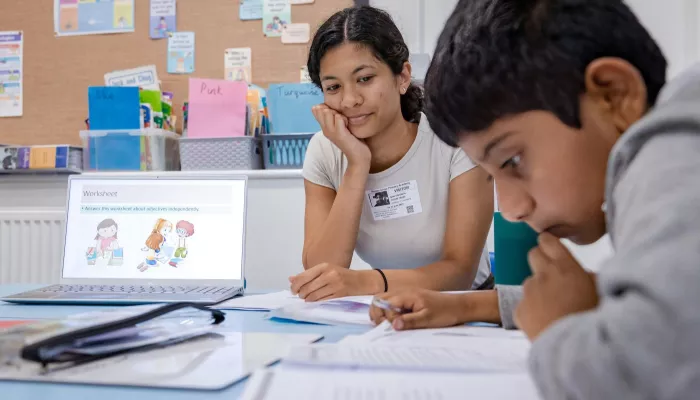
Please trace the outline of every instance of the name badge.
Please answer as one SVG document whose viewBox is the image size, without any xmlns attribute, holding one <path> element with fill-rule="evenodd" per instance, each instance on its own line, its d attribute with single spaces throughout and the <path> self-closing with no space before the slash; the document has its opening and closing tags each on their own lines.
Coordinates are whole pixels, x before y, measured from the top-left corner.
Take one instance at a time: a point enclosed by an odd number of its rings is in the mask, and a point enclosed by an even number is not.
<svg viewBox="0 0 700 400">
<path fill-rule="evenodd" d="M 388 220 L 406 217 L 412 215 L 422 213 L 422 208 L 417 182 L 413 180 L 383 188 L 366 191 L 367 199 L 375 221 Z"/>
</svg>

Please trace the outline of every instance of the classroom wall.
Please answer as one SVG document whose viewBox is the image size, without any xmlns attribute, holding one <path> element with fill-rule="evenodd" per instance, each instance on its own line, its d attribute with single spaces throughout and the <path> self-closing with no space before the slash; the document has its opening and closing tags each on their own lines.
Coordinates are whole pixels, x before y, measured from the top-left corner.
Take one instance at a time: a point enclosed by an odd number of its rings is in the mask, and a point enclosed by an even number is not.
<svg viewBox="0 0 700 400">
<path fill-rule="evenodd" d="M 54 37 L 54 0 L 0 0 L 0 30 L 24 30 L 24 116 L 19 118 L 0 118 L 0 143 L 28 145 L 51 144 L 80 144 L 78 132 L 86 127 L 84 121 L 88 116 L 87 101 L 88 85 L 104 85 L 104 73 L 151 64 L 156 64 L 164 90 L 174 92 L 174 107 L 180 117 L 182 105 L 188 94 L 188 77 L 224 79 L 224 52 L 225 48 L 250 47 L 252 52 L 253 83 L 266 87 L 271 83 L 298 82 L 300 78 L 300 66 L 307 64 L 308 44 L 283 45 L 280 38 L 268 38 L 263 35 L 261 20 L 239 21 L 239 0 L 177 0 L 177 25 L 178 31 L 195 31 L 195 73 L 190 75 L 167 74 L 167 40 L 153 40 L 149 38 L 150 1 L 146 0 L 135 0 L 135 32 L 107 35 L 94 35 L 67 37 Z M 353 0 L 317 0 L 313 4 L 292 6 L 292 22 L 308 22 L 313 32 L 318 25 L 338 10 L 353 4 Z"/>
<path fill-rule="evenodd" d="M 625 1 L 660 44 L 669 62 L 669 78 L 674 76 L 700 59 L 700 30 L 697 23 L 700 18 L 700 3 L 696 0 L 627 0 Z M 370 0 L 371 5 L 385 9 L 391 13 L 402 31 L 412 53 L 426 53 L 431 56 L 440 33 L 447 19 L 459 0 Z"/>
</svg>

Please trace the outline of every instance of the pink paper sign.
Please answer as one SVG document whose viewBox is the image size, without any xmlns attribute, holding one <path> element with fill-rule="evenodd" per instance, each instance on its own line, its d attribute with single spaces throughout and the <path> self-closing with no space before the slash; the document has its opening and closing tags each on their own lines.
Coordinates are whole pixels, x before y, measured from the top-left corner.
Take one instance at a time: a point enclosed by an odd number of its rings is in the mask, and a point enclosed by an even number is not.
<svg viewBox="0 0 700 400">
<path fill-rule="evenodd" d="M 189 98 L 187 132 L 187 136 L 191 138 L 208 138 L 237 137 L 245 135 L 247 86 L 246 82 L 191 78 L 189 82 Z"/>
</svg>

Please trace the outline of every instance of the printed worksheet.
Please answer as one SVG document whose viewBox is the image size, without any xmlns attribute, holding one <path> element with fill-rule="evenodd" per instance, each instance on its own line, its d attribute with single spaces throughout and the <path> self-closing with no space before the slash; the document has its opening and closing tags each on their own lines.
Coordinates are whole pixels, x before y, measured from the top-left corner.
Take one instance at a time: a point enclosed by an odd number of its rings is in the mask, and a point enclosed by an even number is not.
<svg viewBox="0 0 700 400">
<path fill-rule="evenodd" d="M 0 117 L 13 117 L 22 116 L 23 112 L 23 31 L 8 31 L 6 32 L 0 32 Z"/>
<path fill-rule="evenodd" d="M 75 0 L 54 0 L 54 28 L 57 36 L 102 34 L 134 32 L 134 0 L 101 0 L 97 1 Z"/>
</svg>

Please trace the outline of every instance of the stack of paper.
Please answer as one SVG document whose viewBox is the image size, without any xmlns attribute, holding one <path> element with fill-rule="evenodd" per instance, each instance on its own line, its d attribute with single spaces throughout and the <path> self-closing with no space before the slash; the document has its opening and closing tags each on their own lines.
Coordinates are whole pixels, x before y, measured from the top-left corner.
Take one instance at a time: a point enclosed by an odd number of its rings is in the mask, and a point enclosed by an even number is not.
<svg viewBox="0 0 700 400">
<path fill-rule="evenodd" d="M 315 344 L 292 347 L 278 369 L 256 373 L 247 386 L 244 398 L 265 400 L 321 398 L 328 399 L 462 399 L 477 392 L 479 399 L 538 399 L 538 393 L 527 373 L 526 362 L 530 344 L 522 332 L 505 330 L 495 327 L 463 326 L 450 328 L 407 331 L 396 331 L 386 322 L 365 334 L 351 337 L 336 344 Z"/>
<path fill-rule="evenodd" d="M 442 329 L 407 331 L 394 331 L 389 324 L 385 323 L 364 335 L 356 336 L 339 344 L 325 344 L 297 347 L 292 349 L 284 362 L 289 364 L 309 366 L 332 367 L 403 369 L 431 371 L 462 372 L 525 372 L 527 355 L 531 345 L 521 332 L 511 332 L 496 328 L 486 328 L 466 326 Z"/>
<path fill-rule="evenodd" d="M 274 293 L 234 298 L 218 305 L 214 308 L 225 309 L 259 311 L 272 311 L 270 317 L 274 318 L 332 325 L 352 324 L 372 326 L 369 316 L 369 306 L 372 300 L 372 296 L 353 296 L 317 302 L 307 302 L 288 291 L 283 291 Z"/>
<path fill-rule="evenodd" d="M 369 317 L 369 308 L 372 301 L 372 296 L 355 296 L 312 303 L 292 304 L 283 307 L 272 311 L 270 316 L 274 318 L 330 325 L 345 325 L 343 324 L 374 326 Z"/>
<path fill-rule="evenodd" d="M 471 398 L 482 400 L 501 400 L 506 399 L 529 400 L 539 398 L 536 388 L 527 374 L 482 374 L 436 373 L 430 374 L 400 371 L 364 371 L 305 369 L 282 367 L 256 372 L 248 383 L 242 399 L 247 400 L 305 400 L 309 399 L 346 400 L 402 400 L 406 399 L 427 400 L 439 399 L 444 400 L 461 400 Z"/>
<path fill-rule="evenodd" d="M 264 311 L 270 311 L 287 306 L 305 304 L 305 301 L 287 290 L 284 291 L 266 294 L 236 297 L 219 304 L 212 308 L 235 310 Z"/>
</svg>

